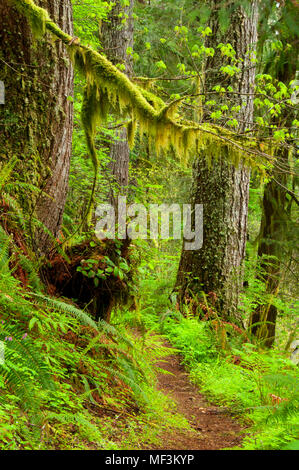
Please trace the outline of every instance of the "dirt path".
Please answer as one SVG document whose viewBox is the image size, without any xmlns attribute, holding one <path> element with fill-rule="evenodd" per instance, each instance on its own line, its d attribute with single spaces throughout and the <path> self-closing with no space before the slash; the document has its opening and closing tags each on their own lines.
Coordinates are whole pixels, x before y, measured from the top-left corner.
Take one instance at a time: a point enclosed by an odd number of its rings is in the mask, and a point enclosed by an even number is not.
<svg viewBox="0 0 299 470">
<path fill-rule="evenodd" d="M 227 409 L 210 405 L 204 397 L 199 392 L 196 386 L 190 383 L 186 371 L 180 362 L 180 358 L 176 353 L 165 358 L 157 366 L 170 372 L 173 375 L 160 373 L 158 376 L 158 388 L 172 398 L 177 404 L 177 411 L 187 418 L 192 427 L 192 431 L 181 430 L 172 435 L 163 433 L 160 438 L 161 445 L 150 449 L 157 450 L 169 450 L 173 449 L 178 450 L 214 450 L 233 447 L 239 445 L 243 439 L 240 433 L 243 429 L 239 422 L 230 416 Z M 166 343 L 165 345 L 171 348 L 171 345 Z"/>
</svg>

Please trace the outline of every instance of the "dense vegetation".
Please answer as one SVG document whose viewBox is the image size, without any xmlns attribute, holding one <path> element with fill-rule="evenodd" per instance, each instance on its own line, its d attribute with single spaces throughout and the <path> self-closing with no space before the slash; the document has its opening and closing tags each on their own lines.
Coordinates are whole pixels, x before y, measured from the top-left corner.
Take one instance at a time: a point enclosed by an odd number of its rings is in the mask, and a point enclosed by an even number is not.
<svg viewBox="0 0 299 470">
<path fill-rule="evenodd" d="M 0 78 L 6 90 L 0 111 L 0 450 L 36 449 L 160 449 L 162 435 L 191 430 L 189 420 L 177 411 L 175 402 L 156 386 L 161 362 L 175 349 L 191 380 L 210 402 L 229 412 L 245 430 L 239 449 L 298 449 L 298 253 L 296 244 L 298 232 L 298 71 L 298 2 L 289 0 L 274 2 L 168 0 L 134 1 L 0 0 L 0 14 L 5 18 L 0 29 Z M 148 210 L 154 204 L 203 204 L 203 245 L 198 249 L 188 250 L 182 238 L 160 235 L 156 238 L 129 236 L 99 239 L 96 235 L 97 207 L 106 202 L 116 209 L 118 195 Z M 169 225 L 175 230 L 174 214 Z M 135 224 L 135 235 L 143 231 Z"/>
</svg>

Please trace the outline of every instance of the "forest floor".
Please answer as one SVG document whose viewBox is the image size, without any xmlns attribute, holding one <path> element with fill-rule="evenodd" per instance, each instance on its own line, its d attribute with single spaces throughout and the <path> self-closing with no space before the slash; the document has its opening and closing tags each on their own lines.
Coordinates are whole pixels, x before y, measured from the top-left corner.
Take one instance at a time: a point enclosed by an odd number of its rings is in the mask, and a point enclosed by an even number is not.
<svg viewBox="0 0 299 470">
<path fill-rule="evenodd" d="M 238 446 L 241 444 L 245 427 L 232 416 L 228 408 L 216 406 L 211 406 L 205 397 L 199 392 L 198 388 L 189 381 L 188 374 L 181 362 L 180 356 L 176 353 L 174 353 L 165 358 L 160 362 L 156 364 L 159 368 L 164 369 L 167 373 L 160 372 L 158 375 L 158 389 L 172 398 L 177 405 L 176 412 L 184 416 L 188 421 L 190 425 L 190 430 L 178 430 L 172 435 L 165 432 L 160 435 L 159 440 L 160 444 L 155 446 L 148 447 L 148 449 L 157 450 L 216 450 Z M 164 341 L 164 346 L 171 347 L 170 344 Z"/>
</svg>

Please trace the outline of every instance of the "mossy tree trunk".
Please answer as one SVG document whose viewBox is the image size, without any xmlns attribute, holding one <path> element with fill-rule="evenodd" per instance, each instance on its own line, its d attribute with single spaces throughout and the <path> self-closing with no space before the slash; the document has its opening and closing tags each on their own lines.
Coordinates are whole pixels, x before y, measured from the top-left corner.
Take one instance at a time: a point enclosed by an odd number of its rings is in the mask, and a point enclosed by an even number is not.
<svg viewBox="0 0 299 470">
<path fill-rule="evenodd" d="M 242 279 L 242 263 L 244 258 L 247 234 L 247 215 L 250 173 L 248 169 L 241 165 L 237 169 L 221 158 L 217 161 L 213 160 L 210 167 L 204 158 L 199 157 L 194 166 L 193 186 L 191 192 L 191 203 L 203 204 L 203 247 L 196 251 L 182 251 L 177 280 L 177 286 L 180 302 L 188 301 L 188 297 L 195 295 L 200 297 L 202 291 L 210 297 L 219 315 L 227 319 L 240 320 L 238 313 L 238 301 Z M 252 2 L 250 16 L 239 6 L 232 12 L 230 26 L 224 34 L 219 24 L 217 2 L 210 0 L 209 5 L 212 10 L 210 24 L 213 33 L 207 40 L 207 47 L 215 48 L 215 56 L 207 58 L 205 65 L 206 82 L 204 91 L 211 92 L 215 85 L 226 86 L 230 85 L 235 93 L 234 105 L 242 107 L 236 116 L 238 120 L 240 133 L 251 126 L 253 117 L 253 97 L 255 74 L 255 67 L 252 53 L 257 43 L 257 27 L 258 11 L 257 2 Z M 236 52 L 236 58 L 241 60 L 238 64 L 240 72 L 230 78 L 225 78 L 219 71 L 224 59 L 216 45 L 220 43 L 230 43 Z M 223 104 L 217 94 L 207 96 Z"/>
<path fill-rule="evenodd" d="M 279 169 L 273 169 L 274 180 L 269 181 L 265 186 L 262 204 L 262 214 L 258 245 L 258 257 L 261 263 L 259 277 L 265 284 L 265 290 L 269 297 L 268 302 L 260 304 L 252 314 L 249 323 L 249 329 L 264 346 L 269 347 L 273 345 L 275 338 L 276 322 L 278 313 L 275 302 L 282 279 L 282 267 L 284 259 L 288 264 L 291 254 L 292 246 L 296 245 L 296 239 L 292 239 L 293 235 L 290 229 L 291 211 L 293 199 L 288 193 L 288 186 L 290 186 L 289 146 L 278 148 L 277 155 Z M 283 48 L 279 55 L 266 64 L 265 73 L 269 73 L 280 82 L 288 83 L 296 77 L 298 56 L 297 51 L 297 35 L 284 37 Z M 294 113 L 288 111 L 288 113 L 272 120 L 277 127 L 291 126 L 294 118 Z M 294 141 L 289 141 L 288 144 L 295 145 Z M 294 5 L 298 14 L 298 6 Z"/>
<path fill-rule="evenodd" d="M 273 300 L 277 297 L 281 276 L 281 261 L 283 254 L 283 242 L 286 241 L 286 232 L 290 215 L 287 212 L 288 203 L 287 194 L 284 188 L 279 186 L 275 181 L 270 181 L 265 187 L 262 205 L 262 216 L 260 232 L 260 239 L 258 247 L 258 256 L 261 260 L 260 273 L 258 277 L 264 282 L 267 294 L 269 294 L 269 301 L 264 304 L 260 304 L 252 314 L 250 320 L 250 330 L 265 347 L 272 347 L 275 338 L 275 334 L 277 314 L 277 308 Z M 287 183 L 287 175 L 280 175 L 280 181 L 284 179 L 284 187 Z M 285 157 L 285 149 L 281 149 L 282 158 Z M 287 163 L 287 158 L 283 158 Z"/>
<path fill-rule="evenodd" d="M 133 0 L 130 0 L 126 5 L 122 5 L 120 1 L 116 3 L 109 14 L 108 21 L 102 25 L 101 38 L 103 49 L 108 59 L 115 65 L 119 65 L 123 66 L 123 70 L 129 77 L 132 76 L 132 56 L 127 53 L 129 48 L 133 49 Z M 113 205 L 117 205 L 117 195 L 126 195 L 128 186 L 129 172 L 129 161 L 130 151 L 127 138 L 127 128 L 120 128 L 116 134 L 116 140 L 111 143 L 110 150 L 111 166 L 110 164 L 112 179 L 109 197 L 110 201 Z"/>
<path fill-rule="evenodd" d="M 46 229 L 38 228 L 32 234 L 33 247 L 38 253 L 45 254 L 50 250 L 53 242 L 47 231 L 55 238 L 59 233 L 67 193 L 72 132 L 72 119 L 73 111 L 71 97 L 73 93 L 73 70 L 64 47 L 60 40 L 54 43 L 49 36 L 40 40 L 34 40 L 27 20 L 14 9 L 8 0 L 1 0 L 0 5 L 1 28 L 0 33 L 0 80 L 4 81 L 6 94 L 5 104 L 0 106 L 1 119 L 0 156 L 2 161 L 8 161 L 13 155 L 17 155 L 20 161 L 17 167 L 17 180 L 32 183 L 47 193 L 49 197 L 28 193 L 22 196 L 24 210 L 31 214 L 32 210 Z M 38 0 L 37 4 L 47 9 L 51 17 L 65 32 L 72 34 L 72 9 L 70 0 Z"/>
</svg>

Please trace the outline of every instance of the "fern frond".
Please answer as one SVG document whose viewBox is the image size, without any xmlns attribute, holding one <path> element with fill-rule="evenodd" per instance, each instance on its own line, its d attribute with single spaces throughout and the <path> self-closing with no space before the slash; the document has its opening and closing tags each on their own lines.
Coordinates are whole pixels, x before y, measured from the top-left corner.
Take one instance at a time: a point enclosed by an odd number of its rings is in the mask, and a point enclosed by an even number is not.
<svg viewBox="0 0 299 470">
<path fill-rule="evenodd" d="M 5 325 L 0 332 L 0 339 L 5 342 L 5 353 L 16 353 L 18 358 L 18 362 L 32 371 L 36 379 L 44 389 L 55 390 L 55 387 L 47 368 L 40 356 L 40 352 L 36 348 L 28 335 L 25 339 L 25 333 L 23 329 L 21 329 L 19 325 L 15 324 L 16 325 Z M 7 337 L 11 337 L 12 341 L 5 341 L 6 336 Z"/>
<path fill-rule="evenodd" d="M 21 253 L 19 253 L 18 260 L 21 267 L 25 270 L 28 275 L 29 281 L 30 286 L 34 288 L 34 289 L 38 291 L 42 291 L 43 288 L 40 279 L 38 275 L 38 268 L 35 263 L 26 256 Z"/>
<path fill-rule="evenodd" d="M 8 181 L 13 170 L 18 161 L 18 159 L 17 157 L 13 157 L 1 168 L 0 169 L 0 191 L 4 185 L 6 181 Z"/>
<path fill-rule="evenodd" d="M 10 214 L 14 216 L 17 222 L 23 230 L 25 230 L 26 224 L 26 218 L 20 205 L 17 201 L 15 197 L 11 196 L 9 192 L 4 191 L 4 197 L 5 201 L 8 203 L 10 209 L 9 214 L 10 216 Z M 5 185 L 5 190 L 6 190 L 7 185 Z"/>
<path fill-rule="evenodd" d="M 118 378 L 128 385 L 133 391 L 136 396 L 142 398 L 145 403 L 148 404 L 149 402 L 149 398 L 140 385 L 139 386 L 138 379 L 135 377 L 133 378 L 128 375 L 121 372 L 120 371 L 110 367 L 103 366 L 103 370 L 109 373 L 113 378 L 114 376 Z"/>
<path fill-rule="evenodd" d="M 9 254 L 10 237 L 8 236 L 0 224 L 0 273 L 4 270 L 8 270 Z"/>
<path fill-rule="evenodd" d="M 68 313 L 76 317 L 81 323 L 91 327 L 98 331 L 98 325 L 87 313 L 71 304 L 52 298 L 46 296 L 40 293 L 31 293 L 31 295 L 35 297 L 40 301 L 47 305 L 64 313 Z"/>
<path fill-rule="evenodd" d="M 103 331 L 105 333 L 113 337 L 115 337 L 119 340 L 123 342 L 128 346 L 131 348 L 134 348 L 134 344 L 130 341 L 130 339 L 119 330 L 117 329 L 112 325 L 108 323 L 102 319 L 99 319 L 98 324 L 99 329 Z"/>
</svg>

